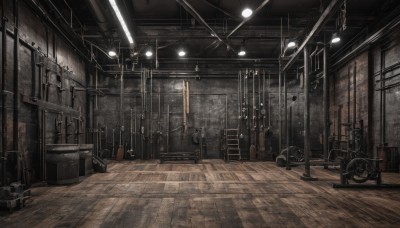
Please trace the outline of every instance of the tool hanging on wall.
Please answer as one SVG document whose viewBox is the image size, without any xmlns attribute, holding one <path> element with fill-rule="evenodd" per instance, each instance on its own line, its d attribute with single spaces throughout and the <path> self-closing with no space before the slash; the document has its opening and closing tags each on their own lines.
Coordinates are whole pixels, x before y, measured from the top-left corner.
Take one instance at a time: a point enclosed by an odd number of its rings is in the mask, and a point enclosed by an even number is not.
<svg viewBox="0 0 400 228">
<path fill-rule="evenodd" d="M 124 156 L 128 159 L 134 159 L 135 155 L 134 156 L 133 141 L 133 110 L 131 107 L 130 112 L 130 149 L 126 151 L 126 156 Z"/>
<path fill-rule="evenodd" d="M 187 130 L 188 123 L 189 107 L 189 86 L 188 81 L 185 81 L 184 79 L 183 84 L 182 90 L 183 102 L 183 120 L 184 132 L 188 131 Z"/>
</svg>

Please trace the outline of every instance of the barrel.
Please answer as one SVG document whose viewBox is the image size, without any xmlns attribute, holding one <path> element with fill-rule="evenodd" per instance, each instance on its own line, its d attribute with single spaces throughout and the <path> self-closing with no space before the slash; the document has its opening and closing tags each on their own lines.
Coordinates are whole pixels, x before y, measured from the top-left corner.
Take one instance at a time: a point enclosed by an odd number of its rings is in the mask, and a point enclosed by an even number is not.
<svg viewBox="0 0 400 228">
<path fill-rule="evenodd" d="M 93 161 L 92 163 L 93 157 L 93 152 L 92 152 L 94 147 L 93 144 L 80 144 L 79 147 L 79 176 L 85 176 L 93 173 Z"/>
<path fill-rule="evenodd" d="M 46 167 L 47 183 L 57 185 L 67 184 L 71 184 L 79 182 L 79 146 L 74 144 L 47 144 L 46 147 Z"/>
</svg>

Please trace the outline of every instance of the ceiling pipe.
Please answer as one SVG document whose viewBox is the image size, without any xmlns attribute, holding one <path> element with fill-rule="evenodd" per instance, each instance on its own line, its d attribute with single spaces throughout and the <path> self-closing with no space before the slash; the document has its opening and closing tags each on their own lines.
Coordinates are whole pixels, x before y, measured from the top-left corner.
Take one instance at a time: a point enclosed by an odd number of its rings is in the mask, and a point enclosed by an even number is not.
<svg viewBox="0 0 400 228">
<path fill-rule="evenodd" d="M 234 50 L 231 46 L 219 37 L 217 33 L 213 30 L 201 16 L 186 0 L 177 0 L 175 1 L 179 4 L 190 14 L 201 24 L 203 25 L 213 38 L 214 36 L 219 41 L 223 43 L 227 46 L 228 50 Z"/>
<path fill-rule="evenodd" d="M 95 20 L 98 25 L 100 32 L 104 37 L 105 38 L 107 39 L 111 37 L 111 32 L 110 25 L 104 12 L 104 8 L 99 4 L 98 0 L 86 0 L 87 5 L 88 5 L 91 12 L 94 17 Z"/>
<path fill-rule="evenodd" d="M 265 0 L 265 1 L 261 3 L 259 7 L 255 10 L 254 10 L 253 14 L 249 17 L 248 18 L 244 18 L 242 22 L 229 33 L 226 37 L 227 40 L 230 36 L 231 36 L 240 28 L 246 23 L 254 17 L 254 15 L 255 15 L 269 2 L 271 1 L 269 0 Z"/>
<path fill-rule="evenodd" d="M 318 20 L 315 24 L 310 32 L 302 43 L 297 50 L 291 57 L 287 64 L 283 67 L 282 71 L 286 71 L 294 62 L 307 44 L 317 35 L 320 30 L 333 14 L 336 9 L 345 1 L 343 0 L 332 0 L 328 6 L 324 11 Z"/>
</svg>

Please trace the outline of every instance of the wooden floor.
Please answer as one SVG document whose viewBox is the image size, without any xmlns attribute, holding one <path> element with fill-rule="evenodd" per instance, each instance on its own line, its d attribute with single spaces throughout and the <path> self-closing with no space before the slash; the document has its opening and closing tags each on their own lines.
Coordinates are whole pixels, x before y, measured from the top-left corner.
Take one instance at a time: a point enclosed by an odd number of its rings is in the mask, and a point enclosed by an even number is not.
<svg viewBox="0 0 400 228">
<path fill-rule="evenodd" d="M 90 176 L 77 185 L 50 187 L 45 185 L 32 187 L 33 198 L 28 201 L 25 208 L 10 214 L 2 212 L 0 218 L 0 227 L 289 227 L 400 227 L 400 190 L 393 189 L 377 190 L 332 189 L 332 183 L 338 182 L 338 172 L 317 167 L 312 167 L 312 173 L 320 179 L 315 182 L 305 182 L 299 179 L 303 167 L 297 167 L 290 171 L 276 167 L 275 163 L 259 162 L 232 162 L 227 164 L 220 160 L 205 160 L 198 164 L 158 164 L 158 161 L 133 161 L 115 162 L 109 165 L 108 173 L 98 173 Z M 391 173 L 384 176 L 384 182 L 400 183 L 400 173 Z"/>
</svg>

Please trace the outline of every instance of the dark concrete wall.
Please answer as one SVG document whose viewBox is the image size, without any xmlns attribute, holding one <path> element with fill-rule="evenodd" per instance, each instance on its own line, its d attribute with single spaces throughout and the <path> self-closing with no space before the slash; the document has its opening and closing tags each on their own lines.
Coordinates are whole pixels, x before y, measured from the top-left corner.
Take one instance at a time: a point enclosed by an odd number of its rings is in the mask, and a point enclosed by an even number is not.
<svg viewBox="0 0 400 228">
<path fill-rule="evenodd" d="M 372 157 L 376 152 L 376 147 L 385 142 L 389 146 L 399 147 L 400 121 L 399 113 L 400 89 L 399 85 L 400 79 L 399 75 L 400 71 L 400 44 L 397 38 L 400 34 L 400 29 L 397 28 L 390 37 L 386 37 L 377 45 L 352 59 L 338 70 L 331 78 L 330 91 L 330 117 L 333 124 L 331 127 L 331 133 L 337 135 L 338 133 L 338 118 L 339 110 L 341 110 L 341 123 L 353 122 L 353 91 L 356 87 L 356 114 L 357 127 L 359 127 L 358 121 L 363 120 L 364 124 L 364 148 Z M 381 116 L 380 112 L 381 108 L 380 90 L 381 86 L 380 82 L 381 70 L 383 70 L 384 85 L 383 98 L 384 109 L 382 117 L 384 125 L 383 136 L 383 142 L 381 142 Z M 350 72 L 350 119 L 348 119 L 348 75 Z M 353 79 L 354 65 L 356 65 L 356 86 L 354 88 Z M 342 125 L 341 133 L 345 135 L 345 127 Z M 384 57 L 383 62 L 381 57 L 383 54 Z"/>
<path fill-rule="evenodd" d="M 167 118 L 167 106 L 170 105 L 170 151 L 174 152 L 195 150 L 199 147 L 192 144 L 191 137 L 195 129 L 205 128 L 205 140 L 207 147 L 207 158 L 219 158 L 221 155 L 220 151 L 222 130 L 226 128 L 238 128 L 238 107 L 237 100 L 238 82 L 237 78 L 211 78 L 203 77 L 200 81 L 193 78 L 180 79 L 164 77 L 162 79 L 158 76 L 153 79 L 153 107 L 152 124 L 153 132 L 158 131 L 158 93 L 161 93 L 161 112 L 160 123 L 164 144 L 166 140 Z M 115 129 L 115 151 L 119 143 L 118 125 L 120 80 L 108 77 L 99 76 L 99 88 L 104 88 L 105 96 L 98 98 L 98 110 L 96 115 L 100 128 L 108 131 L 103 133 L 102 148 L 112 149 L 112 129 Z M 140 78 L 131 78 L 124 78 L 124 99 L 123 108 L 125 129 L 123 136 L 124 145 L 130 148 L 129 138 L 130 126 L 130 108 L 137 112 L 137 144 L 135 149 L 137 156 L 141 157 L 140 115 L 141 109 Z M 288 88 L 288 104 L 293 106 L 292 124 L 293 128 L 293 145 L 303 147 L 303 115 L 304 105 L 303 92 L 296 79 L 290 79 Z M 271 121 L 272 139 L 272 149 L 274 153 L 278 153 L 279 118 L 278 105 L 278 83 L 277 76 L 272 76 L 271 83 L 271 89 L 268 89 L 268 76 L 266 76 L 266 102 L 268 107 L 268 97 L 270 96 Z M 312 149 L 320 150 L 319 135 L 322 131 L 320 109 L 322 102 L 321 90 L 319 87 L 311 92 L 312 101 L 311 106 L 311 120 L 312 133 L 311 137 Z M 188 80 L 190 89 L 190 110 L 188 128 L 186 132 L 179 128 L 183 125 L 182 106 L 182 80 Z M 252 80 L 249 80 L 249 106 L 251 111 L 252 103 Z M 158 155 L 157 135 L 154 135 L 154 158 Z M 247 140 L 241 140 L 242 150 L 246 153 L 249 145 Z M 148 147 L 144 152 L 144 158 L 150 158 Z M 258 98 L 258 80 L 256 80 L 256 105 Z M 291 96 L 297 96 L 297 101 L 292 104 Z M 268 127 L 268 108 L 265 121 Z M 150 80 L 146 81 L 150 92 Z M 150 130 L 150 125 L 146 125 L 146 132 Z M 248 134 L 247 130 L 243 128 L 243 134 Z M 225 107 L 226 97 L 227 98 L 227 113 Z M 282 141 L 285 146 L 285 133 Z M 148 95 L 148 104 L 150 104 L 150 95 Z M 107 143 L 104 137 L 107 133 Z M 147 110 L 150 111 L 150 105 Z M 227 114 L 227 123 L 225 120 Z M 150 137 L 148 133 L 145 134 Z"/>
<path fill-rule="evenodd" d="M 61 37 L 49 26 L 38 18 L 24 1 L 19 1 L 19 36 L 21 40 L 18 52 L 19 57 L 18 66 L 19 88 L 18 94 L 19 100 L 19 120 L 18 125 L 19 133 L 17 139 L 13 138 L 13 112 L 14 76 L 13 72 L 14 66 L 14 35 L 7 34 L 7 74 L 6 79 L 7 101 L 7 127 L 8 131 L 7 136 L 7 150 L 12 150 L 17 149 L 24 154 L 28 168 L 33 178 L 39 178 L 40 174 L 39 161 L 39 117 L 40 113 L 36 106 L 23 102 L 22 95 L 31 100 L 32 95 L 38 97 L 39 79 L 39 65 L 43 66 L 42 80 L 46 81 L 45 68 L 50 69 L 48 72 L 49 86 L 49 91 L 48 102 L 55 104 L 72 108 L 81 111 L 83 117 L 86 112 L 86 92 L 77 92 L 74 106 L 72 107 L 71 90 L 71 86 L 85 88 L 86 86 L 85 63 Z M 72 121 L 72 124 L 68 129 L 72 135 L 66 138 L 66 118 L 72 120 L 72 116 L 63 113 L 63 124 L 61 130 L 61 137 L 56 135 L 55 119 L 60 116 L 60 111 L 54 110 L 46 113 L 46 139 L 44 144 L 59 143 L 76 143 L 78 137 L 73 134 L 76 130 L 75 121 Z M 13 1 L 9 0 L 3 2 L 6 4 L 6 15 L 8 19 L 7 28 L 12 32 L 14 28 Z M 13 164 L 9 164 L 10 173 L 15 173 Z M 13 141 L 18 140 L 18 148 L 13 148 Z M 32 70 L 32 54 L 36 56 L 34 60 L 35 64 Z M 36 85 L 36 92 L 32 93 L 32 84 Z M 36 82 L 32 79 L 33 70 L 36 75 Z M 57 87 L 61 83 L 63 89 L 61 93 Z M 28 47 L 34 43 L 34 51 Z M 83 142 L 84 136 L 83 134 L 80 141 Z M 57 79 L 57 75 L 60 75 L 60 79 Z"/>
</svg>

